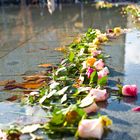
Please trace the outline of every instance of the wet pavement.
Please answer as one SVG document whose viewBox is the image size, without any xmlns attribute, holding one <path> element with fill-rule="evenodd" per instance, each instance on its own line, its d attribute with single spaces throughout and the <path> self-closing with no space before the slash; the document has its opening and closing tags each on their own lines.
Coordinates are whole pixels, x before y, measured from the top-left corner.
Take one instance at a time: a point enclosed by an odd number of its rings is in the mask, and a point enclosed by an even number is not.
<svg viewBox="0 0 140 140">
<path fill-rule="evenodd" d="M 140 30 L 135 28 L 134 24 L 129 17 L 122 17 L 121 13 L 121 7 L 114 7 L 110 9 L 105 9 L 97 10 L 92 6 L 80 4 L 75 5 L 58 5 L 52 15 L 50 15 L 46 8 L 42 9 L 37 6 L 31 7 L 18 6 L 0 7 L 0 80 L 10 79 L 20 81 L 22 81 L 22 75 L 29 75 L 43 70 L 42 68 L 38 68 L 37 65 L 43 63 L 47 63 L 58 64 L 65 54 L 54 50 L 55 48 L 68 45 L 77 34 L 84 32 L 90 27 L 101 29 L 103 31 L 109 28 L 112 28 L 116 26 L 120 26 L 123 28 L 131 28 L 132 31 L 113 40 L 105 45 L 104 51 L 112 56 L 110 57 L 107 62 L 111 72 L 109 80 L 109 85 L 114 87 L 118 78 L 120 79 L 122 83 L 131 84 L 137 84 L 140 90 L 140 58 L 139 54 L 140 50 L 140 44 L 139 40 L 140 34 Z M 105 140 L 140 140 L 140 113 L 136 113 L 131 111 L 132 108 L 140 104 L 140 95 L 136 98 L 124 98 L 120 100 L 110 98 L 107 103 L 103 105 L 103 109 L 100 110 L 101 114 L 107 114 L 113 120 L 113 124 L 109 133 L 102 138 Z M 24 122 L 29 123 L 31 119 L 34 123 L 39 121 L 38 116 L 31 118 L 31 114 L 42 114 L 43 122 L 48 120 L 44 120 L 45 112 L 40 108 L 35 109 L 28 106 L 22 106 L 18 103 L 12 103 L 5 100 L 13 95 L 12 90 L 11 92 L 0 91 L 0 111 L 1 109 L 0 118 L 0 127 L 7 126 L 8 124 L 18 122 L 21 126 Z M 41 111 L 39 113 L 35 112 L 37 110 Z"/>
</svg>

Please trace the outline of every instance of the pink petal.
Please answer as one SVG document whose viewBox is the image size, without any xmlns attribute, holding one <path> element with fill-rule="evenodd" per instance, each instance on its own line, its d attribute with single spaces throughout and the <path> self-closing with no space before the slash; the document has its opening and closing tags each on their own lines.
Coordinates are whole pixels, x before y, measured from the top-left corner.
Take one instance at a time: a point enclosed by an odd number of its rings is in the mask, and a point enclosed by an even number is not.
<svg viewBox="0 0 140 140">
<path fill-rule="evenodd" d="M 136 85 L 124 85 L 122 89 L 122 94 L 125 96 L 137 96 L 138 89 Z"/>
<path fill-rule="evenodd" d="M 131 111 L 140 112 L 140 106 L 136 107 L 131 109 L 133 110 Z"/>
<path fill-rule="evenodd" d="M 88 113 L 96 112 L 100 109 L 99 108 L 95 102 L 89 106 L 85 108 L 84 109 L 85 112 Z"/>
</svg>

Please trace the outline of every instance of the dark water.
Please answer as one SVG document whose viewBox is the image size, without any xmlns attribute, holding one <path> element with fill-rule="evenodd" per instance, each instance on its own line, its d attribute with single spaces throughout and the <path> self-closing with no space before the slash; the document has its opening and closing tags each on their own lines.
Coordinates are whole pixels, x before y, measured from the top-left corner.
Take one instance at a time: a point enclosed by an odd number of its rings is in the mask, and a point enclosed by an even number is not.
<svg viewBox="0 0 140 140">
<path fill-rule="evenodd" d="M 112 28 L 116 26 L 120 26 L 123 28 L 131 28 L 131 32 L 121 36 L 105 45 L 104 49 L 106 53 L 111 55 L 111 57 L 107 62 L 111 72 L 109 80 L 109 85 L 114 87 L 118 78 L 119 78 L 122 83 L 129 84 L 137 84 L 140 90 L 140 54 L 139 56 L 140 48 L 140 30 L 136 28 L 134 24 L 129 16 L 122 17 L 121 13 L 121 6 L 110 8 L 112 9 L 106 9 L 96 10 L 95 7 L 88 5 L 59 5 L 51 16 L 48 12 L 47 8 L 41 9 L 38 7 L 14 7 L 12 6 L 0 8 L 0 80 L 10 79 L 14 79 L 21 82 L 21 74 L 29 74 L 41 71 L 43 70 L 36 66 L 41 63 L 51 63 L 55 64 L 60 62 L 61 58 L 63 58 L 63 54 L 54 50 L 56 48 L 69 44 L 78 33 L 85 32 L 90 27 L 101 29 L 103 31 L 109 28 Z M 102 138 L 105 140 L 138 140 L 140 137 L 140 113 L 135 113 L 131 111 L 132 108 L 140 104 L 140 95 L 136 98 L 124 98 L 121 100 L 114 99 L 109 99 L 107 104 L 100 110 L 101 114 L 108 114 L 114 123 L 111 128 L 111 132 L 110 132 Z M 23 123 L 38 122 L 41 117 L 42 121 L 48 121 L 43 117 L 46 115 L 44 111 L 38 107 L 19 106 L 21 105 L 18 103 L 12 103 L 4 100 L 12 96 L 11 92 L 9 93 L 1 91 L 0 94 L 0 127 L 5 127 L 12 123 L 18 122 L 21 126 Z M 32 116 L 32 114 L 41 114 L 41 116 Z"/>
</svg>

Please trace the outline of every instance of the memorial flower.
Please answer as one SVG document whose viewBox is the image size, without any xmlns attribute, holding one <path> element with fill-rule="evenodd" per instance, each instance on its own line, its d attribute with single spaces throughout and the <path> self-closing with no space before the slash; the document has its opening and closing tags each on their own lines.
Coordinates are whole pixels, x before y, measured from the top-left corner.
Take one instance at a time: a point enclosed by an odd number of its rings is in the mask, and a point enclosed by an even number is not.
<svg viewBox="0 0 140 140">
<path fill-rule="evenodd" d="M 91 89 L 89 95 L 87 96 L 91 96 L 94 97 L 95 102 L 96 101 L 104 101 L 108 99 L 106 98 L 108 98 L 106 89 L 100 90 L 102 89 Z"/>
<path fill-rule="evenodd" d="M 87 74 L 88 78 L 90 78 L 90 76 L 94 70 L 92 68 L 88 67 L 86 74 Z"/>
<path fill-rule="evenodd" d="M 136 85 L 124 85 L 122 88 L 122 95 L 127 96 L 137 96 L 138 89 Z"/>
<path fill-rule="evenodd" d="M 103 69 L 105 65 L 102 59 L 100 59 L 94 63 L 94 67 L 98 70 L 102 70 Z"/>
<path fill-rule="evenodd" d="M 91 120 L 87 119 L 83 119 L 80 123 L 78 127 L 78 133 L 81 138 L 94 138 L 101 139 L 104 131 L 104 127 L 107 127 L 112 124 L 112 121 L 106 116 L 102 116 L 96 119 L 89 119 Z"/>
<path fill-rule="evenodd" d="M 101 79 L 103 77 L 108 75 L 109 73 L 109 71 L 107 67 L 104 67 L 103 69 L 98 72 L 98 78 Z"/>
<path fill-rule="evenodd" d="M 91 67 L 93 66 L 96 61 L 96 58 L 88 58 L 86 61 L 87 65 Z"/>
</svg>

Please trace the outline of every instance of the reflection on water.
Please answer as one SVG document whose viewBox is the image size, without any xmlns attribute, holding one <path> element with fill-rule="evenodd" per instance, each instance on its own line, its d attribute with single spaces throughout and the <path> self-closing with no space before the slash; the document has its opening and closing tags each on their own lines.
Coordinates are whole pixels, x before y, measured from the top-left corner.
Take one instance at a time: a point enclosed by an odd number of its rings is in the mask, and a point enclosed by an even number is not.
<svg viewBox="0 0 140 140">
<path fill-rule="evenodd" d="M 133 30 L 133 31 L 126 34 L 125 52 L 125 66 L 124 64 L 125 68 L 125 82 L 130 83 L 130 84 L 134 83 L 138 85 L 140 85 L 140 80 L 139 82 L 140 76 L 140 54 L 139 56 L 140 48 L 140 42 L 138 36 L 140 33 L 140 31 L 136 30 Z"/>
</svg>

